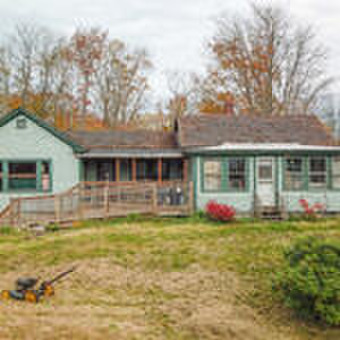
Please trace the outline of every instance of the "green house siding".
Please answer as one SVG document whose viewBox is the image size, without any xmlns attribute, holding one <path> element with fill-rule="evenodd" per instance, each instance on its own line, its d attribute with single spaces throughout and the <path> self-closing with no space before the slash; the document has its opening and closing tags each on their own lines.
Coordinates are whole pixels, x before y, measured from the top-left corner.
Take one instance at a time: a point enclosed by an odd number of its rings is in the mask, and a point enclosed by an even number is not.
<svg viewBox="0 0 340 340">
<path fill-rule="evenodd" d="M 278 185 L 280 194 L 284 202 L 287 211 L 292 212 L 301 212 L 302 210 L 300 205 L 299 200 L 306 199 L 310 205 L 317 203 L 323 204 L 328 212 L 333 213 L 340 212 L 340 193 L 339 189 L 332 189 L 331 186 L 332 180 L 330 168 L 331 161 L 332 155 L 327 156 L 328 176 L 327 180 L 328 184 L 326 189 L 317 190 L 309 188 L 308 183 L 308 159 L 309 155 L 303 155 L 305 160 L 304 183 L 304 190 L 298 191 L 288 191 L 284 186 L 284 165 L 284 157 L 280 157 L 279 176 L 279 180 Z"/>
<path fill-rule="evenodd" d="M 254 210 L 254 200 L 256 189 L 256 165 L 260 156 L 271 156 L 275 157 L 275 173 L 276 203 L 284 201 L 285 209 L 289 212 L 301 212 L 302 210 L 299 201 L 301 199 L 306 199 L 310 204 L 319 203 L 323 204 L 328 212 L 340 212 L 340 189 L 332 189 L 332 180 L 330 168 L 332 155 L 327 155 L 327 187 L 324 189 L 310 189 L 308 183 L 308 158 L 310 155 L 304 154 L 299 156 L 304 157 L 305 167 L 303 178 L 304 184 L 303 190 L 295 191 L 289 191 L 284 186 L 284 156 L 276 153 L 260 155 L 252 155 L 248 153 L 243 156 L 247 159 L 247 189 L 243 192 L 232 192 L 227 190 L 224 183 L 219 191 L 211 192 L 204 191 L 203 178 L 203 166 L 205 159 L 212 158 L 209 154 L 192 156 L 191 161 L 194 166 L 192 168 L 192 178 L 194 182 L 196 210 L 203 210 L 208 202 L 212 200 L 225 204 L 232 205 L 239 214 L 252 214 Z M 213 157 L 228 159 L 228 154 L 219 155 L 214 153 Z M 224 173 L 221 178 L 225 178 L 228 174 Z M 229 157 L 235 157 L 232 153 Z M 225 170 L 225 166 L 221 168 Z"/>
<path fill-rule="evenodd" d="M 31 161 L 35 162 L 48 161 L 50 162 L 51 193 L 55 193 L 62 192 L 70 188 L 79 182 L 79 161 L 75 156 L 73 148 L 62 140 L 23 115 L 17 115 L 14 119 L 10 120 L 0 127 L 0 161 L 4 161 L 3 171 L 5 179 L 8 172 L 8 162 L 13 161 Z M 3 182 L 4 191 L 0 193 L 0 209 L 7 205 L 10 199 L 16 197 L 32 195 L 32 192 L 21 190 L 18 192 L 12 192 L 8 190 L 8 178 Z M 21 129 L 17 127 L 16 121 L 21 118 L 26 118 L 26 128 Z M 38 183 L 40 175 L 39 170 L 37 174 Z M 33 195 L 40 195 L 38 187 L 37 192 Z"/>
<path fill-rule="evenodd" d="M 253 210 L 254 196 L 254 159 L 251 157 L 246 157 L 247 162 L 246 164 L 247 172 L 246 170 L 247 178 L 246 187 L 245 191 L 229 191 L 225 183 L 227 174 L 226 173 L 222 174 L 223 181 L 222 190 L 218 192 L 207 192 L 204 190 L 203 179 L 203 168 L 202 164 L 207 157 L 210 158 L 209 156 L 195 156 L 196 164 L 196 170 L 194 166 L 194 169 L 197 175 L 193 177 L 195 184 L 195 205 L 197 210 L 203 210 L 210 200 L 214 200 L 220 203 L 231 205 L 235 208 L 238 213 L 248 213 Z M 229 158 L 223 155 L 224 162 L 222 168 L 226 171 L 225 161 Z M 231 156 L 233 157 L 240 158 L 237 156 Z"/>
</svg>

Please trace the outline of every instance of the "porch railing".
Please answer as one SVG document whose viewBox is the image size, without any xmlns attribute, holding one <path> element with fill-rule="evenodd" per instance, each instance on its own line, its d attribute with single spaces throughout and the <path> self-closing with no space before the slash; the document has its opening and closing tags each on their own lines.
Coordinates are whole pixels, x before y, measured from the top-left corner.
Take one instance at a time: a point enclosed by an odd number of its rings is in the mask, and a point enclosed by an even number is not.
<svg viewBox="0 0 340 340">
<path fill-rule="evenodd" d="M 189 215 L 193 209 L 193 187 L 192 183 L 173 181 L 175 182 L 151 183 L 121 183 L 119 184 L 107 182 L 82 182 L 66 192 L 60 194 L 17 198 L 12 200 L 8 206 L 0 213 L 0 225 L 17 226 L 22 226 L 36 224 L 61 223 L 97 218 L 106 218 L 124 216 L 135 213 L 142 214 L 165 215 Z"/>
</svg>

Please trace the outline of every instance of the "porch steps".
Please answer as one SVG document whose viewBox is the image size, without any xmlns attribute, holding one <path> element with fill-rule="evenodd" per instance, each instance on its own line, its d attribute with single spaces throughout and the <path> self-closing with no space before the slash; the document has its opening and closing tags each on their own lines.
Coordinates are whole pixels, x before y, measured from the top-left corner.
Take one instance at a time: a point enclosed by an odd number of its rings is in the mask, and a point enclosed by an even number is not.
<svg viewBox="0 0 340 340">
<path fill-rule="evenodd" d="M 284 215 L 280 208 L 274 206 L 272 207 L 262 207 L 260 211 L 260 218 L 267 220 L 282 220 L 284 219 Z"/>
</svg>

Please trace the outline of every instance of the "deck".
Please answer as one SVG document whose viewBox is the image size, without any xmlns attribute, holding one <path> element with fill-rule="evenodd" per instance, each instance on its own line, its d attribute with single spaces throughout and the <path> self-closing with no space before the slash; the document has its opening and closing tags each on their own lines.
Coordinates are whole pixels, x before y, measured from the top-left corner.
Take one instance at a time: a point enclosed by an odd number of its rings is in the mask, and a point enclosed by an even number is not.
<svg viewBox="0 0 340 340">
<path fill-rule="evenodd" d="M 185 216 L 191 214 L 193 210 L 193 187 L 192 183 L 186 183 L 178 181 L 160 183 L 156 182 L 148 183 L 122 183 L 118 186 L 116 183 L 104 182 L 83 182 L 64 193 L 53 195 L 48 195 L 20 198 L 13 199 L 9 205 L 0 213 L 0 225 L 23 227 L 38 224 L 66 223 L 76 221 L 92 219 L 103 219 L 127 216 L 131 214 L 146 214 L 158 216 Z"/>
</svg>

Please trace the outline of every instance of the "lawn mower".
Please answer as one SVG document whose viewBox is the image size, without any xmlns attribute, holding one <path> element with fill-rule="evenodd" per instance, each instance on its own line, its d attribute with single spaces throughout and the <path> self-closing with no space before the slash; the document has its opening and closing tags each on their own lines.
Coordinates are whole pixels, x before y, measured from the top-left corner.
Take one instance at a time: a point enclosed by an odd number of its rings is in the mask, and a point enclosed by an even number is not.
<svg viewBox="0 0 340 340">
<path fill-rule="evenodd" d="M 16 289 L 12 290 L 3 290 L 0 294 L 1 298 L 5 300 L 12 299 L 30 302 L 33 303 L 38 303 L 41 297 L 49 297 L 54 295 L 54 284 L 59 281 L 67 275 L 75 271 L 76 267 L 73 268 L 61 273 L 55 277 L 51 280 L 43 281 L 37 289 L 35 289 L 40 279 L 34 278 L 19 278 L 16 282 Z"/>
</svg>

